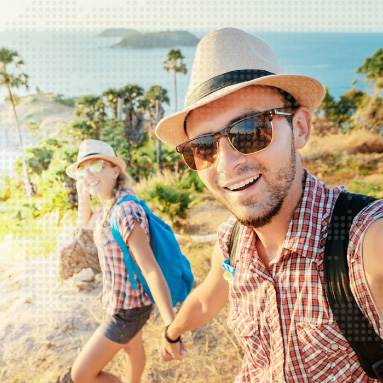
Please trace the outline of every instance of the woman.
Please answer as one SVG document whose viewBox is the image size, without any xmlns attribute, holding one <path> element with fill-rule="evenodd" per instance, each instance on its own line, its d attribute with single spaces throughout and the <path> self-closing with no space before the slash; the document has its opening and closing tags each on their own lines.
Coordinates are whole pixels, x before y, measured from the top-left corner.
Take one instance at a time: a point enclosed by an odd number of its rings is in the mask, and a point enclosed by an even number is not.
<svg viewBox="0 0 383 383">
<path fill-rule="evenodd" d="M 137 278 L 138 289 L 133 290 L 130 284 L 122 252 L 113 237 L 110 226 L 111 210 L 115 208 L 118 202 L 127 195 L 135 195 L 131 187 L 131 179 L 125 171 L 126 165 L 122 159 L 116 156 L 111 146 L 104 142 L 96 140 L 84 140 L 80 146 L 77 162 L 67 168 L 67 174 L 77 180 L 79 222 L 82 227 L 93 230 L 103 276 L 103 305 L 106 311 L 104 320 L 85 346 L 77 358 L 72 368 L 72 378 L 75 383 L 122 382 L 117 377 L 102 370 L 117 352 L 123 349 L 127 356 L 127 382 L 140 383 L 145 364 L 145 353 L 142 341 L 142 328 L 148 319 L 152 308 L 152 303 Z M 132 201 L 126 201 L 118 206 L 117 215 L 118 225 L 123 238 L 147 282 L 165 325 L 169 325 L 174 320 L 174 315 L 170 293 L 166 282 L 149 245 L 149 228 L 145 213 L 141 206 Z M 96 211 L 91 211 L 90 194 L 101 202 L 101 207 Z"/>
</svg>

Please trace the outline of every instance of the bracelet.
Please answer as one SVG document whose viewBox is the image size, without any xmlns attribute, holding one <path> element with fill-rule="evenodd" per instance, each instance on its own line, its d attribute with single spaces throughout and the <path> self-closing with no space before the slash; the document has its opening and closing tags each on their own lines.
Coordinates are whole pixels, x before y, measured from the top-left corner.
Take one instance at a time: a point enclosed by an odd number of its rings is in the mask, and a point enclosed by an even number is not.
<svg viewBox="0 0 383 383">
<path fill-rule="evenodd" d="M 181 336 L 178 337 L 178 338 L 174 340 L 169 338 L 167 332 L 168 328 L 170 325 L 170 324 L 165 327 L 164 336 L 167 342 L 170 343 L 177 343 L 181 340 Z"/>
</svg>

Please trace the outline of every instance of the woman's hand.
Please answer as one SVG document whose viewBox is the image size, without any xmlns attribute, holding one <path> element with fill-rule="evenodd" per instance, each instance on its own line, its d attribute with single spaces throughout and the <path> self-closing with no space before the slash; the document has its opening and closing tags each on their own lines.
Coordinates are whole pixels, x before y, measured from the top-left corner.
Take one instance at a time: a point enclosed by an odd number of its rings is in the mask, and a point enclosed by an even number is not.
<svg viewBox="0 0 383 383">
<path fill-rule="evenodd" d="M 91 206 L 90 198 L 90 194 L 88 189 L 85 184 L 85 180 L 77 180 L 76 185 L 78 196 L 78 222 L 80 227 L 91 230 L 95 229 L 95 220 L 97 217 L 93 213 Z"/>
<path fill-rule="evenodd" d="M 88 189 L 87 188 L 84 183 L 84 180 L 77 180 L 76 183 L 76 188 L 79 199 L 80 200 L 85 201 L 89 199 L 90 198 L 90 194 Z"/>
</svg>

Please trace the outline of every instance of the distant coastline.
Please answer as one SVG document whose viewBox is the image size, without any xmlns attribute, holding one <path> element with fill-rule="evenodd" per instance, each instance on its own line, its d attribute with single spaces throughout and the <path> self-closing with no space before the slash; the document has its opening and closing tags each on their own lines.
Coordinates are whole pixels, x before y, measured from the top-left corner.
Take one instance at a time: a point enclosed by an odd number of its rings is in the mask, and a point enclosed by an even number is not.
<svg viewBox="0 0 383 383">
<path fill-rule="evenodd" d="M 200 40 L 196 36 L 187 31 L 166 31 L 142 33 L 133 29 L 117 28 L 111 28 L 103 31 L 99 36 L 102 37 L 121 37 L 121 41 L 111 46 L 113 48 L 141 49 L 156 48 L 163 48 L 183 46 L 196 46 Z"/>
</svg>

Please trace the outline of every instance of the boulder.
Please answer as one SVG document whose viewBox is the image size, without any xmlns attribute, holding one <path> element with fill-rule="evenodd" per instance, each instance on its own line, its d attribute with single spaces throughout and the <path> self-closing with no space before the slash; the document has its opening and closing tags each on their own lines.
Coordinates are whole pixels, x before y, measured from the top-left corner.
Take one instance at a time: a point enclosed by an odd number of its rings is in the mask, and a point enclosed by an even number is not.
<svg viewBox="0 0 383 383">
<path fill-rule="evenodd" d="M 78 274 L 84 269 L 90 268 L 94 274 L 98 274 L 101 271 L 98 258 L 98 253 L 93 238 L 93 231 L 79 228 L 71 239 L 63 246 L 59 249 L 60 259 L 60 273 L 63 279 L 71 278 L 74 274 Z"/>
<path fill-rule="evenodd" d="M 88 290 L 91 288 L 91 284 L 95 281 L 95 275 L 92 269 L 90 268 L 85 268 L 77 274 L 76 274 L 71 278 L 79 289 L 80 290 Z"/>
</svg>

